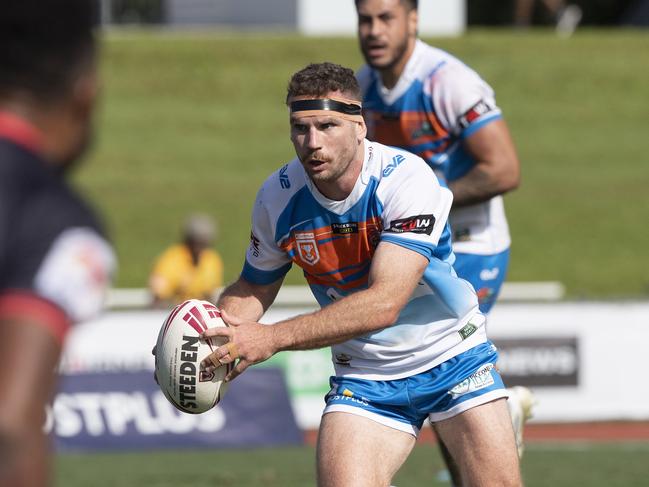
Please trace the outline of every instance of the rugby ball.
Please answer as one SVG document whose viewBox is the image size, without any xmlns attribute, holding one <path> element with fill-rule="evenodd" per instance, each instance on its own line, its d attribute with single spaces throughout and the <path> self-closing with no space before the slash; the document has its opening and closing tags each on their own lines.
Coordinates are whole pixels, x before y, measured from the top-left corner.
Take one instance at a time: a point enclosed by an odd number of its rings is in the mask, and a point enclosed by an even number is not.
<svg viewBox="0 0 649 487">
<path fill-rule="evenodd" d="M 225 339 L 212 338 L 205 341 L 199 340 L 199 335 L 210 327 L 227 326 L 222 319 L 219 309 L 210 302 L 196 299 L 190 299 L 176 306 L 171 312 L 161 327 L 156 344 L 155 363 L 156 376 L 160 387 L 167 399 L 178 409 L 184 412 L 194 414 L 202 413 L 214 407 L 221 400 L 227 389 L 228 384 L 222 381 L 232 368 L 232 363 L 217 367 L 214 372 L 208 374 L 200 370 L 200 363 L 209 354 L 225 342 Z"/>
</svg>

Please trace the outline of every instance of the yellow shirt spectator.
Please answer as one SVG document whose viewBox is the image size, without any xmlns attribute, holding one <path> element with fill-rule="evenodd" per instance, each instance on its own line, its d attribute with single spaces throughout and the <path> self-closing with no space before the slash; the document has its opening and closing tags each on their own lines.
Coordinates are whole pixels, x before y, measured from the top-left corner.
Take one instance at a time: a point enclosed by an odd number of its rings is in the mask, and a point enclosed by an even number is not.
<svg viewBox="0 0 649 487">
<path fill-rule="evenodd" d="M 213 299 L 215 291 L 222 285 L 223 265 L 220 255 L 212 249 L 205 249 L 200 252 L 198 262 L 194 263 L 189 249 L 186 245 L 178 244 L 167 249 L 158 259 L 152 273 L 150 286 L 154 296 L 163 301 L 170 301 L 174 303 L 178 303 L 190 298 L 207 299 Z"/>
<path fill-rule="evenodd" d="M 154 300 L 154 304 L 168 304 L 173 305 L 191 298 L 204 299 L 212 301 L 218 288 L 222 286 L 223 280 L 223 263 L 221 257 L 216 251 L 209 247 L 216 237 L 216 227 L 210 218 L 204 215 L 194 215 L 189 217 L 185 224 L 182 242 L 171 246 L 160 255 L 156 261 L 149 280 L 149 288 Z"/>
</svg>

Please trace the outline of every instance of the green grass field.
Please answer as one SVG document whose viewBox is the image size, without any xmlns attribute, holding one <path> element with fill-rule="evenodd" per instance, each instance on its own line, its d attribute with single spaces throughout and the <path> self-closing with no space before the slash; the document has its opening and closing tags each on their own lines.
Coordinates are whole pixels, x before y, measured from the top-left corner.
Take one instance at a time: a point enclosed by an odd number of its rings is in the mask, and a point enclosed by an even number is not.
<svg viewBox="0 0 649 487">
<path fill-rule="evenodd" d="M 58 458 L 56 482 L 57 487 L 176 487 L 181 486 L 204 487 L 304 487 L 315 486 L 314 467 L 315 454 L 313 447 L 245 450 L 227 450 L 81 455 L 65 455 Z M 649 468 L 646 461 L 649 450 L 649 443 L 611 444 L 593 445 L 574 444 L 558 445 L 533 444 L 528 447 L 521 467 L 526 487 L 573 487 L 577 486 L 600 487 L 622 486 L 627 487 L 645 487 L 649 476 Z M 397 487 L 428 486 L 447 486 L 450 484 L 436 477 L 443 465 L 435 446 L 428 445 L 417 446 L 393 482 Z"/>
<path fill-rule="evenodd" d="M 309 62 L 329 60 L 357 68 L 362 62 L 354 39 L 281 36 L 125 32 L 107 35 L 103 63 L 104 92 L 97 145 L 89 161 L 78 173 L 78 182 L 104 212 L 116 244 L 121 265 L 117 286 L 143 287 L 154 256 L 178 236 L 179 221 L 190 211 L 203 210 L 217 217 L 223 230 L 218 247 L 224 256 L 228 281 L 238 276 L 247 244 L 251 204 L 258 187 L 271 172 L 293 156 L 283 98 L 288 77 Z M 505 198 L 514 242 L 509 280 L 559 280 L 566 284 L 570 298 L 648 297 L 649 291 L 649 237 L 645 227 L 649 214 L 649 139 L 646 135 L 649 107 L 647 95 L 649 36 L 641 31 L 583 31 L 571 39 L 559 39 L 548 31 L 520 34 L 504 31 L 473 31 L 461 38 L 430 40 L 471 64 L 494 86 L 516 140 L 523 166 L 523 186 Z M 292 271 L 287 282 L 302 283 L 300 274 Z"/>
</svg>

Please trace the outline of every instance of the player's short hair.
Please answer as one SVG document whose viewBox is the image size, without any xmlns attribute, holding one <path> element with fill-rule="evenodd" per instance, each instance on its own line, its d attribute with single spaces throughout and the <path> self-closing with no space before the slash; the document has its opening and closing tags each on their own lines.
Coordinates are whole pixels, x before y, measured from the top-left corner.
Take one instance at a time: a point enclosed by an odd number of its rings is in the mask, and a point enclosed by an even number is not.
<svg viewBox="0 0 649 487">
<path fill-rule="evenodd" d="M 417 10 L 418 8 L 418 0 L 400 0 L 401 3 L 406 7 L 408 11 L 413 10 Z M 363 0 L 355 0 L 355 4 L 357 8 L 359 3 L 359 2 Z"/>
<path fill-rule="evenodd" d="M 345 94 L 348 99 L 362 101 L 361 91 L 353 70 L 334 63 L 327 62 L 310 64 L 294 74 L 289 82 L 287 92 L 287 103 L 290 98 L 301 96 L 307 96 L 322 97 L 332 92 L 339 92 Z"/>
<path fill-rule="evenodd" d="M 96 47 L 94 32 L 98 17 L 96 2 L 91 0 L 2 0 L 0 11 L 0 96 L 10 95 L 17 92 L 27 93 L 41 100 L 51 100 L 67 93 L 77 76 L 94 58 Z"/>
</svg>

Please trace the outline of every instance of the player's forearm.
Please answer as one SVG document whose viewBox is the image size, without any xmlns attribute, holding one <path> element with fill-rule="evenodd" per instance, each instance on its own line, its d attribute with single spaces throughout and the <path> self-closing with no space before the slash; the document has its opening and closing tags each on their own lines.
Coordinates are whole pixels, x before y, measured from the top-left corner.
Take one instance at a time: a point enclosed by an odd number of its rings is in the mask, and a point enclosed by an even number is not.
<svg viewBox="0 0 649 487">
<path fill-rule="evenodd" d="M 516 188 L 519 183 L 518 171 L 487 169 L 482 165 L 478 164 L 470 171 L 465 175 L 459 179 L 448 183 L 449 188 L 453 194 L 453 207 L 460 207 L 480 203 L 488 200 L 496 196 L 503 194 Z"/>
<path fill-rule="evenodd" d="M 379 330 L 391 325 L 396 321 L 402 305 L 391 300 L 391 296 L 370 289 L 352 294 L 314 313 L 303 315 L 278 323 L 271 327 L 273 331 L 273 339 L 277 351 L 288 350 L 303 350 L 319 348 L 343 342 L 355 337 Z"/>
<path fill-rule="evenodd" d="M 255 286 L 242 279 L 239 279 L 225 288 L 218 299 L 217 305 L 220 309 L 224 309 L 232 315 L 248 320 L 254 321 L 258 321 L 273 301 L 277 293 L 275 286 L 270 287 L 264 286 Z"/>
</svg>

